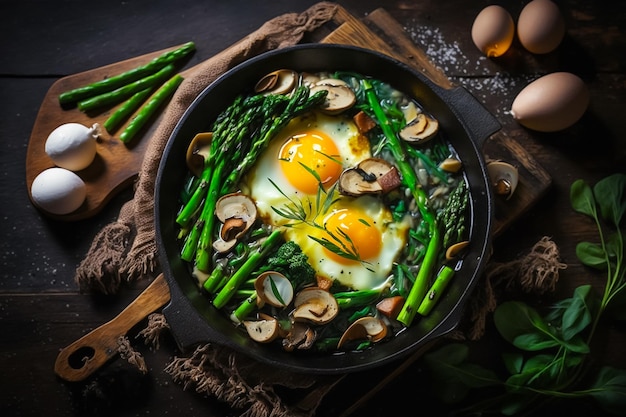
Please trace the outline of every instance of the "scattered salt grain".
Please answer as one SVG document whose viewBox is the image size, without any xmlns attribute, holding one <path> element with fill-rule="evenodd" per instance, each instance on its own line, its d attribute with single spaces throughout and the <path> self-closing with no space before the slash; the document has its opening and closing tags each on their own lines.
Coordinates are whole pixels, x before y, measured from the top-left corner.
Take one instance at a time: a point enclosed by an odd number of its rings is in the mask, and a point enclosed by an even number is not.
<svg viewBox="0 0 626 417">
<path fill-rule="evenodd" d="M 484 66 L 487 57 L 481 56 L 473 63 L 465 54 L 457 41 L 448 42 L 440 29 L 422 25 L 415 22 L 409 26 L 405 27 L 405 31 L 416 45 L 422 48 L 431 61 L 450 77 L 459 76 L 463 74 L 468 74 L 468 70 L 474 75 L 489 75 L 489 69 Z"/>
<path fill-rule="evenodd" d="M 422 25 L 414 21 L 404 28 L 412 41 L 425 52 L 429 59 L 456 84 L 464 87 L 474 95 L 481 102 L 489 101 L 491 111 L 498 115 L 510 115 L 510 97 L 535 78 L 527 75 L 514 76 L 505 72 L 498 71 L 494 73 L 493 66 L 489 66 L 489 59 L 483 55 L 478 56 L 474 62 L 463 51 L 458 41 L 448 41 L 440 29 Z"/>
</svg>

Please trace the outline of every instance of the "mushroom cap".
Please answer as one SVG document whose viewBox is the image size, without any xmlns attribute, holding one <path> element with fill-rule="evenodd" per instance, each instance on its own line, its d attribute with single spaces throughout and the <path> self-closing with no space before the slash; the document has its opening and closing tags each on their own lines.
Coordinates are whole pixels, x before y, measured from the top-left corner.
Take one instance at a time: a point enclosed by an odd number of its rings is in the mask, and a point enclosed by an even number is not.
<svg viewBox="0 0 626 417">
<path fill-rule="evenodd" d="M 281 273 L 274 271 L 266 271 L 258 276 L 255 281 L 255 288 L 259 301 L 269 304 L 276 307 L 281 307 L 283 308 L 289 305 L 293 299 L 294 293 L 293 286 L 290 280 Z"/>
<path fill-rule="evenodd" d="M 338 343 L 339 348 L 349 341 L 363 339 L 367 339 L 375 343 L 385 338 L 388 332 L 388 327 L 381 319 L 371 316 L 366 316 L 360 318 L 350 325 L 344 332 Z"/>
<path fill-rule="evenodd" d="M 452 157 L 443 160 L 439 165 L 439 167 L 443 170 L 447 172 L 453 173 L 457 173 L 462 167 L 462 163 L 459 159 Z"/>
<path fill-rule="evenodd" d="M 336 299 L 330 292 L 316 287 L 309 287 L 300 291 L 296 296 L 294 300 L 295 310 L 291 313 L 295 321 L 304 321 L 316 324 L 325 324 L 333 320 L 337 315 L 339 311 L 339 307 Z"/>
<path fill-rule="evenodd" d="M 487 170 L 495 192 L 498 195 L 504 196 L 506 200 L 510 199 L 515 191 L 519 181 L 519 173 L 516 167 L 503 161 L 492 161 L 487 164 Z"/>
<path fill-rule="evenodd" d="M 401 183 L 401 179 L 396 167 L 384 159 L 376 158 L 369 158 L 360 162 L 356 167 L 345 170 L 341 175 L 339 181 L 339 190 L 341 194 L 352 196 L 358 196 L 366 194 L 378 194 L 388 192 L 398 187 Z"/>
<path fill-rule="evenodd" d="M 298 79 L 298 74 L 294 70 L 286 69 L 280 69 L 270 73 L 261 78 L 254 87 L 254 91 L 257 93 L 270 94 L 286 94 L 292 91 L 296 87 Z"/>
<path fill-rule="evenodd" d="M 424 113 L 418 113 L 415 118 L 415 119 L 410 122 L 401 130 L 399 134 L 401 138 L 410 143 L 417 144 L 424 143 L 432 138 L 437 134 L 439 127 L 438 120 Z"/>
<path fill-rule="evenodd" d="M 186 163 L 188 168 L 196 177 L 200 177 L 204 168 L 205 162 L 205 158 L 208 158 L 213 134 L 212 132 L 203 132 L 196 134 L 188 146 L 186 154 Z"/>
<path fill-rule="evenodd" d="M 261 343 L 269 343 L 276 339 L 280 335 L 281 329 L 278 320 L 270 316 L 265 315 L 258 320 L 244 320 L 243 324 L 249 336 L 254 340 Z"/>
<path fill-rule="evenodd" d="M 248 196 L 242 193 L 233 193 L 222 196 L 216 203 L 215 215 L 222 223 L 219 234 L 220 238 L 216 240 L 213 244 L 214 249 L 219 252 L 225 252 L 231 249 L 237 243 L 238 239 L 250 229 L 256 220 L 257 216 L 257 209 L 253 200 Z"/>
<path fill-rule="evenodd" d="M 287 351 L 292 351 L 296 348 L 301 350 L 308 349 L 313 345 L 317 337 L 317 332 L 307 324 L 302 322 L 293 322 L 290 330 L 283 340 L 282 342 L 283 348 Z"/>
<path fill-rule="evenodd" d="M 329 78 L 320 80 L 313 85 L 310 90 L 310 94 L 312 95 L 320 91 L 326 90 L 328 92 L 324 103 L 322 104 L 320 109 L 327 114 L 333 115 L 338 114 L 352 107 L 356 102 L 356 96 L 352 89 L 343 81 L 338 79 L 331 79 Z"/>
</svg>

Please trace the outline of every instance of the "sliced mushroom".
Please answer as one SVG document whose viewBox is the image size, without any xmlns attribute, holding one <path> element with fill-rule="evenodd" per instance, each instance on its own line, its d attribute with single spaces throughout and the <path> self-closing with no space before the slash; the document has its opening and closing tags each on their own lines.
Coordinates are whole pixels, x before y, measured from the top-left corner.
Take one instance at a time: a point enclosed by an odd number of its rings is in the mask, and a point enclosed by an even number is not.
<svg viewBox="0 0 626 417">
<path fill-rule="evenodd" d="M 232 193 L 221 197 L 216 203 L 215 214 L 222 223 L 220 230 L 220 238 L 213 243 L 214 249 L 221 253 L 228 251 L 237 243 L 238 239 L 250 229 L 256 220 L 257 216 L 257 210 L 253 200 L 244 194 L 240 193 Z"/>
<path fill-rule="evenodd" d="M 369 340 L 375 343 L 385 338 L 388 331 L 387 325 L 381 320 L 372 316 L 366 316 L 357 320 L 348 327 L 344 332 L 338 343 L 338 348 L 339 348 L 349 341 L 365 339 Z"/>
<path fill-rule="evenodd" d="M 279 69 L 281 70 L 274 71 L 261 78 L 254 87 L 254 91 L 257 93 L 272 94 L 286 94 L 292 91 L 296 87 L 298 79 L 298 75 L 295 71 L 288 69 Z"/>
<path fill-rule="evenodd" d="M 408 101 L 408 102 L 400 107 L 400 108 L 404 115 L 405 120 L 409 123 L 410 123 L 416 118 L 418 114 L 422 113 L 422 110 L 412 101 Z"/>
<path fill-rule="evenodd" d="M 459 159 L 451 157 L 447 158 L 440 163 L 439 166 L 441 169 L 447 172 L 453 173 L 457 173 L 462 167 L 462 163 Z"/>
<path fill-rule="evenodd" d="M 469 241 L 463 241 L 456 243 L 448 247 L 445 254 L 447 260 L 451 260 L 456 258 L 468 247 L 469 243 Z"/>
<path fill-rule="evenodd" d="M 261 343 L 269 343 L 275 340 L 281 333 L 280 324 L 276 318 L 263 314 L 265 315 L 260 315 L 260 319 L 256 320 L 244 320 L 243 324 L 249 336 L 254 340 Z"/>
<path fill-rule="evenodd" d="M 352 107 L 356 102 L 356 96 L 352 89 L 343 81 L 338 79 L 322 79 L 316 83 L 311 87 L 310 94 L 312 95 L 320 91 L 324 90 L 328 91 L 325 102 L 321 105 L 321 110 L 326 113 L 331 115 L 338 114 Z"/>
<path fill-rule="evenodd" d="M 356 167 L 345 170 L 341 175 L 339 181 L 339 190 L 341 194 L 352 196 L 358 196 L 366 194 L 373 194 L 386 193 L 398 187 L 401 183 L 401 179 L 396 167 L 385 160 L 378 158 L 369 158 L 360 162 Z"/>
<path fill-rule="evenodd" d="M 306 72 L 302 72 L 300 81 L 301 85 L 304 85 L 309 87 L 310 88 L 314 85 L 319 81 L 320 81 L 320 77 L 318 75 L 311 73 Z"/>
<path fill-rule="evenodd" d="M 198 287 L 202 289 L 203 287 L 204 282 L 209 278 L 210 274 L 201 270 L 195 266 L 194 267 L 192 272 L 192 276 L 196 281 Z"/>
<path fill-rule="evenodd" d="M 225 240 L 220 237 L 220 238 L 214 241 L 213 243 L 213 247 L 216 252 L 221 253 L 225 253 L 229 251 L 235 247 L 237 243 L 238 239 Z"/>
<path fill-rule="evenodd" d="M 293 299 L 294 293 L 293 287 L 291 281 L 281 273 L 273 271 L 266 271 L 258 276 L 255 281 L 255 288 L 258 297 L 257 300 L 261 306 L 265 303 L 269 304 L 275 307 L 285 307 L 289 305 Z"/>
<path fill-rule="evenodd" d="M 519 174 L 517 168 L 505 162 L 499 161 L 494 161 L 487 164 L 488 173 L 496 194 L 505 197 L 506 200 L 510 199 L 517 187 L 519 179 Z"/>
<path fill-rule="evenodd" d="M 317 332 L 313 329 L 305 323 L 299 322 L 293 322 L 290 330 L 282 342 L 283 348 L 287 351 L 292 351 L 297 348 L 302 350 L 311 348 L 317 337 Z"/>
<path fill-rule="evenodd" d="M 212 139 L 213 132 L 203 132 L 195 135 L 187 148 L 186 157 L 186 163 L 188 168 L 196 177 L 200 177 L 205 165 L 205 161 L 209 156 L 210 146 Z"/>
<path fill-rule="evenodd" d="M 415 144 L 425 143 L 437 134 L 439 126 L 438 120 L 424 113 L 418 113 L 415 119 L 407 124 L 399 133 L 400 137 L 406 141 Z"/>
<path fill-rule="evenodd" d="M 316 287 L 308 287 L 299 292 L 294 299 L 295 308 L 292 315 L 295 321 L 305 321 L 320 325 L 325 324 L 333 320 L 337 315 L 339 311 L 339 306 L 334 296 L 329 292 Z"/>
</svg>

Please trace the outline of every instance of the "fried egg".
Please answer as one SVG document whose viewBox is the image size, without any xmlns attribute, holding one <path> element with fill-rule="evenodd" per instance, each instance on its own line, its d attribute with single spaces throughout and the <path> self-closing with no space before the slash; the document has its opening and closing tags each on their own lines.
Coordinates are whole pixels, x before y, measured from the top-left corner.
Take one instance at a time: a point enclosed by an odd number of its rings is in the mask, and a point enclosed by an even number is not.
<svg viewBox="0 0 626 417">
<path fill-rule="evenodd" d="M 308 206 L 307 200 L 315 201 L 321 183 L 325 191 L 330 189 L 338 179 L 343 169 L 357 165 L 361 160 L 371 157 L 369 141 L 361 135 L 353 121 L 345 116 L 332 116 L 317 112 L 310 112 L 293 120 L 273 138 L 268 147 L 259 157 L 242 184 L 242 190 L 253 198 L 264 221 L 273 225 L 281 225 L 288 221 L 271 208 L 283 206 L 291 200 L 304 202 Z"/>
<path fill-rule="evenodd" d="M 362 196 L 357 198 L 343 197 L 333 204 L 329 212 L 324 215 L 319 223 L 297 223 L 285 229 L 285 239 L 296 241 L 309 258 L 309 262 L 320 276 L 337 281 L 346 286 L 357 290 L 377 288 L 384 284 L 392 269 L 393 263 L 404 247 L 409 227 L 409 222 L 394 222 L 391 213 L 381 200 L 373 196 Z"/>
<path fill-rule="evenodd" d="M 277 227 L 284 226 L 284 238 L 298 243 L 318 275 L 334 280 L 354 289 L 375 288 L 385 281 L 391 270 L 394 261 L 404 246 L 409 223 L 394 223 L 390 212 L 380 199 L 374 196 L 350 197 L 341 196 L 334 186 L 343 170 L 357 165 L 360 161 L 371 157 L 369 142 L 359 131 L 351 119 L 341 115 L 327 115 L 320 112 L 312 112 L 295 119 L 278 134 L 259 157 L 255 165 L 245 177 L 242 186 L 242 191 L 251 196 L 263 221 Z"/>
</svg>

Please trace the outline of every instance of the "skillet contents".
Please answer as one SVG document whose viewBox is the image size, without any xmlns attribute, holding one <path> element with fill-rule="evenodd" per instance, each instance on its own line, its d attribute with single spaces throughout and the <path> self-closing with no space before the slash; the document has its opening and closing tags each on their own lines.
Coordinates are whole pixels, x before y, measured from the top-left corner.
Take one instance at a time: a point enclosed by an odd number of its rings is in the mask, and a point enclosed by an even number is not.
<svg viewBox="0 0 626 417">
<path fill-rule="evenodd" d="M 284 350 L 337 351 L 366 349 L 374 343 L 391 339 L 421 316 L 428 315 L 462 263 L 463 250 L 469 245 L 469 193 L 462 164 L 435 118 L 417 102 L 380 80 L 350 72 L 308 74 L 285 69 L 263 76 L 249 93 L 240 96 L 216 118 L 208 132 L 199 132 L 190 143 L 186 157 L 189 171 L 181 197 L 181 207 L 176 219 L 182 259 L 186 261 L 203 294 L 256 342 L 279 344 Z"/>
</svg>

